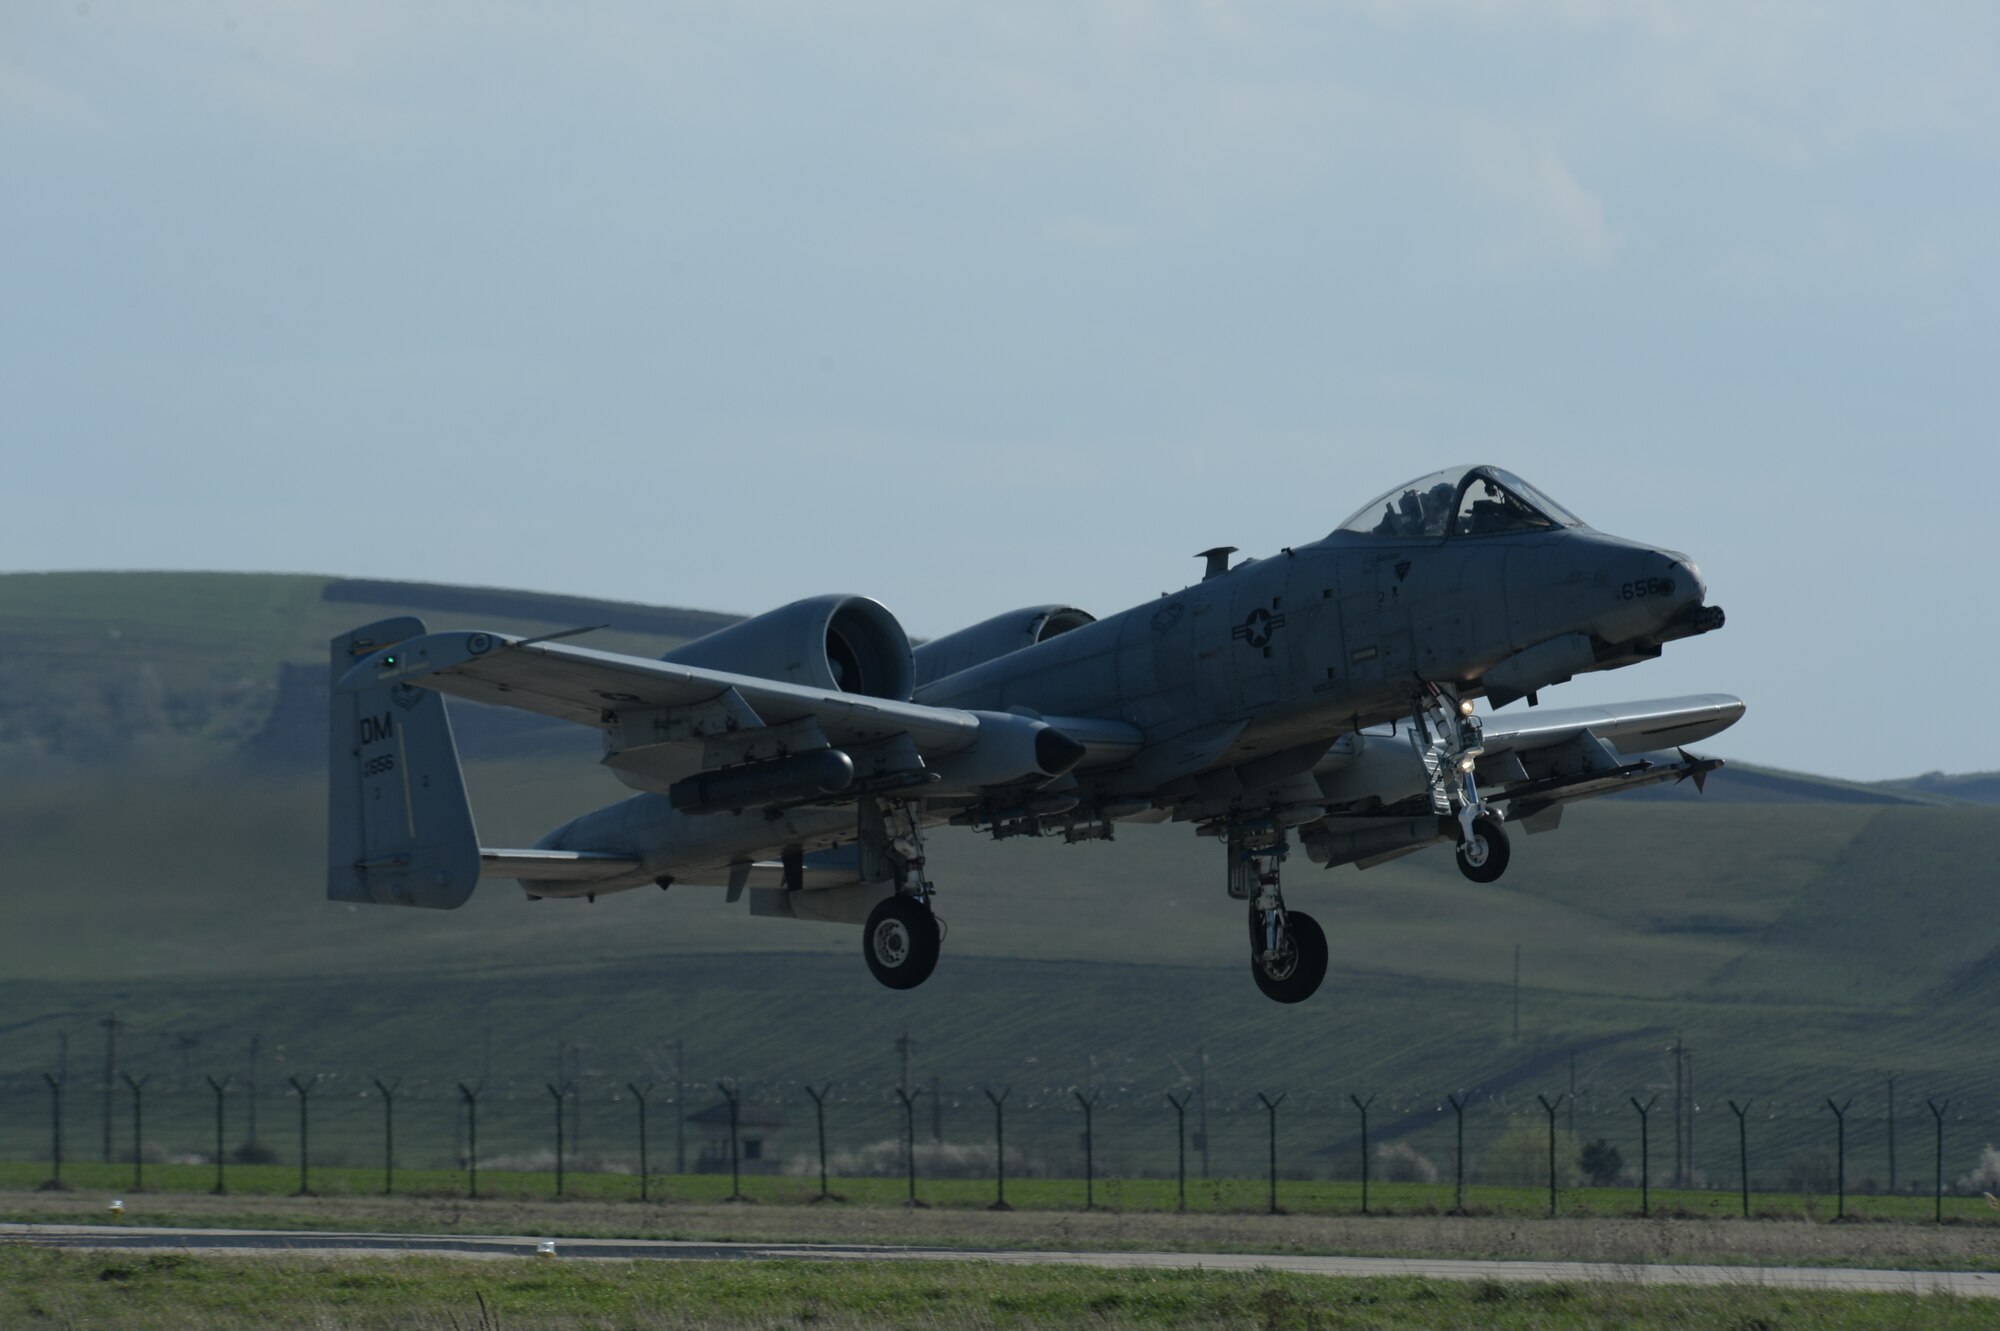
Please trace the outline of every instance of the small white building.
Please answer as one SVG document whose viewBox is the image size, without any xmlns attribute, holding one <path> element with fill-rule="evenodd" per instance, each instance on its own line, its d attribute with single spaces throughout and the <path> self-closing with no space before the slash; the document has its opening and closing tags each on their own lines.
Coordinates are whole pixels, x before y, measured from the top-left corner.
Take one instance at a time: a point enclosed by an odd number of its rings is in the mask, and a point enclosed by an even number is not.
<svg viewBox="0 0 2000 1331">
<path fill-rule="evenodd" d="M 743 1174 L 776 1174 L 780 1167 L 779 1135 L 788 1122 L 783 1115 L 765 1106 L 745 1102 L 740 1104 L 737 1114 L 738 1169 Z M 693 1167 L 697 1173 L 728 1173 L 731 1168 L 731 1113 L 728 1103 L 720 1103 L 686 1116 L 685 1121 L 697 1131 L 698 1154 Z"/>
</svg>

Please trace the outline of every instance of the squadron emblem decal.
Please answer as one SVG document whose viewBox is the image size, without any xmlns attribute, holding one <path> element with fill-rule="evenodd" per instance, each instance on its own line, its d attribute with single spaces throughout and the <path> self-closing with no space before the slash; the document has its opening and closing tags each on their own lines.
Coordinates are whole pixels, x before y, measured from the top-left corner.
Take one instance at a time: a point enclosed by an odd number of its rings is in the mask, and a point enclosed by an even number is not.
<svg viewBox="0 0 2000 1331">
<path fill-rule="evenodd" d="M 1259 606 L 1250 612 L 1243 623 L 1233 628 L 1232 639 L 1246 643 L 1253 648 L 1263 648 L 1269 645 L 1275 633 L 1285 625 L 1286 617 L 1281 613 L 1275 614 Z"/>
</svg>

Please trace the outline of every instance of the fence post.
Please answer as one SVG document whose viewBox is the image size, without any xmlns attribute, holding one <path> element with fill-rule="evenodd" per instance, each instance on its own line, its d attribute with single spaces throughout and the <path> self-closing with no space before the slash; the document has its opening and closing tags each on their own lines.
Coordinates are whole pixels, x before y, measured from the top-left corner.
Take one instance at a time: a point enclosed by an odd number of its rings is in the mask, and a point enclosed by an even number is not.
<svg viewBox="0 0 2000 1331">
<path fill-rule="evenodd" d="M 734 1084 L 726 1080 L 715 1083 L 718 1091 L 724 1096 L 729 1109 L 730 1129 L 730 1157 L 732 1184 L 732 1192 L 724 1201 L 739 1202 L 744 1200 L 740 1190 L 740 1092 Z"/>
<path fill-rule="evenodd" d="M 63 1187 L 61 1176 L 63 1160 L 63 1079 L 45 1072 L 44 1077 L 52 1093 L 52 1172 L 51 1186 L 58 1191 Z"/>
<path fill-rule="evenodd" d="M 1359 1112 L 1361 1124 L 1360 1146 L 1361 1154 L 1361 1210 L 1364 1215 L 1369 1214 L 1369 1183 L 1370 1161 L 1368 1145 L 1368 1109 L 1375 1097 L 1371 1095 L 1367 1101 L 1363 1101 L 1357 1095 L 1350 1093 L 1350 1099 Z"/>
<path fill-rule="evenodd" d="M 906 1161 L 908 1184 L 908 1194 L 905 1205 L 911 1207 L 923 1207 L 916 1194 L 916 1169 L 914 1159 L 914 1102 L 924 1093 L 921 1089 L 913 1093 L 900 1086 L 895 1091 L 905 1110 L 906 1130 Z"/>
<path fill-rule="evenodd" d="M 300 1184 L 296 1196 L 311 1196 L 308 1185 L 309 1130 L 308 1112 L 309 1092 L 317 1085 L 318 1073 L 311 1081 L 302 1083 L 296 1076 L 288 1076 L 288 1080 L 299 1097 Z"/>
<path fill-rule="evenodd" d="M 642 1202 L 649 1201 L 649 1160 L 647 1126 L 647 1095 L 653 1085 L 649 1082 L 644 1090 L 628 1081 L 627 1086 L 634 1096 L 638 1107 L 639 1150 L 640 1164 L 640 1198 Z"/>
<path fill-rule="evenodd" d="M 1934 1223 L 1942 1224 L 1942 1201 L 1943 1185 L 1942 1170 L 1943 1148 L 1943 1116 L 1949 1104 L 1949 1099 L 1941 1103 L 1926 1098 L 1926 1103 L 1933 1115 L 1935 1123 L 1934 1190 Z"/>
<path fill-rule="evenodd" d="M 825 1118 L 825 1100 L 832 1087 L 830 1083 L 818 1090 L 809 1084 L 804 1088 L 815 1104 L 816 1110 L 817 1136 L 819 1158 L 820 1194 L 812 1200 L 816 1202 L 838 1200 L 830 1193 Z"/>
<path fill-rule="evenodd" d="M 552 1083 L 545 1083 L 545 1088 L 552 1098 L 555 1111 L 555 1197 L 563 1197 L 565 1186 L 564 1163 L 564 1126 L 565 1110 L 564 1101 L 573 1083 L 566 1081 L 559 1086 Z"/>
<path fill-rule="evenodd" d="M 143 1190 L 143 1162 L 142 1157 L 143 1143 L 142 1090 L 152 1074 L 135 1080 L 128 1071 L 120 1073 L 129 1088 L 133 1099 L 133 1136 L 134 1174 L 132 1188 L 135 1192 Z"/>
<path fill-rule="evenodd" d="M 1642 1105 L 1635 1097 L 1630 1097 L 1630 1102 L 1641 1118 L 1641 1159 L 1642 1217 L 1649 1216 L 1649 1186 L 1650 1172 L 1649 1149 L 1649 1113 L 1658 1101 L 1657 1092 Z"/>
<path fill-rule="evenodd" d="M 1555 1132 L 1555 1116 L 1557 1108 L 1564 1101 L 1566 1093 L 1559 1093 L 1553 1102 L 1538 1093 L 1537 1098 L 1545 1110 L 1548 1121 L 1548 1160 L 1549 1216 L 1555 1216 L 1557 1209 L 1557 1186 Z"/>
<path fill-rule="evenodd" d="M 1194 1094 L 1190 1091 L 1177 1100 L 1171 1092 L 1165 1096 L 1176 1112 L 1177 1132 L 1178 1211 L 1184 1212 L 1186 1208 L 1186 1158 L 1185 1109 Z"/>
<path fill-rule="evenodd" d="M 1003 1088 L 997 1097 L 989 1086 L 984 1092 L 994 1108 L 996 1133 L 996 1201 L 987 1209 L 995 1211 L 1009 1211 L 1013 1209 L 1006 1201 L 1004 1191 L 1004 1104 L 1011 1092 L 1011 1087 Z"/>
<path fill-rule="evenodd" d="M 386 1084 L 379 1078 L 374 1078 L 373 1083 L 383 1097 L 385 1114 L 384 1123 L 384 1196 L 391 1195 L 393 1191 L 394 1139 L 393 1099 L 395 1091 L 400 1084 L 400 1079 Z"/>
<path fill-rule="evenodd" d="M 1837 1119 L 1837 1203 L 1836 1220 L 1844 1220 L 1845 1162 L 1844 1117 L 1846 1111 L 1852 1102 L 1851 1097 L 1846 1103 L 1837 1105 L 1830 1097 L 1825 1102 Z"/>
<path fill-rule="evenodd" d="M 1465 1215 L 1464 1200 L 1464 1125 L 1463 1114 L 1465 1102 L 1457 1093 L 1446 1096 L 1456 1115 L 1455 1185 L 1454 1215 Z"/>
<path fill-rule="evenodd" d="M 468 1117 L 468 1146 L 467 1159 L 469 1178 L 469 1195 L 474 1199 L 478 1198 L 477 1179 L 477 1128 L 476 1105 L 477 1091 L 460 1082 L 458 1086 L 464 1100 Z"/>
<path fill-rule="evenodd" d="M 212 1075 L 204 1077 L 215 1096 L 215 1153 L 216 1177 L 213 1192 L 218 1195 L 225 1194 L 224 1114 L 225 1093 L 232 1076 L 226 1075 L 219 1083 Z"/>
<path fill-rule="evenodd" d="M 1272 1100 L 1261 1091 L 1257 1094 L 1267 1111 L 1269 1127 L 1269 1191 L 1268 1214 L 1281 1214 L 1277 1202 L 1277 1140 L 1276 1125 L 1277 1109 L 1289 1093 L 1281 1093 L 1276 1100 Z"/>
<path fill-rule="evenodd" d="M 1750 1216 L 1750 1210 L 1747 1168 L 1747 1134 L 1746 1119 L 1747 1111 L 1753 1101 L 1747 1100 L 1740 1106 L 1732 1099 L 1726 1102 L 1739 1121 L 1739 1172 L 1742 1216 L 1747 1220 Z"/>
<path fill-rule="evenodd" d="M 1093 1090 L 1087 1099 L 1081 1092 L 1073 1091 L 1073 1095 L 1082 1108 L 1085 1116 L 1084 1144 L 1086 1171 L 1086 1211 L 1094 1209 L 1094 1109 L 1101 1099 L 1101 1092 Z"/>
</svg>

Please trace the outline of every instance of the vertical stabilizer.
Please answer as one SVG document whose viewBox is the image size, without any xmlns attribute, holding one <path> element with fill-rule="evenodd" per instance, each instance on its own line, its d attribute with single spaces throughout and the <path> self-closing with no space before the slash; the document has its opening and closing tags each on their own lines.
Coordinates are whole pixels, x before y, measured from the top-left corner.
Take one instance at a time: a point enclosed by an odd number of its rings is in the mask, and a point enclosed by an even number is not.
<svg viewBox="0 0 2000 1331">
<path fill-rule="evenodd" d="M 422 620 L 400 616 L 363 626 L 331 640 L 328 896 L 329 900 L 453 909 L 469 899 L 481 871 L 479 847 L 443 697 L 436 692 L 404 684 L 365 685 L 342 692 L 339 682 L 361 658 L 426 632 Z"/>
</svg>

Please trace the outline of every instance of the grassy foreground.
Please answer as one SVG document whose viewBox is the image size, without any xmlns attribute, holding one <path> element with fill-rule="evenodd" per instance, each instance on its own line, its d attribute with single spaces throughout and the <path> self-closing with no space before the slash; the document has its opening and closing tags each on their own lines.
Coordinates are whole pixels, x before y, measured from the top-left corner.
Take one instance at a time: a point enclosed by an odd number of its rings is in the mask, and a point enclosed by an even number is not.
<svg viewBox="0 0 2000 1331">
<path fill-rule="evenodd" d="M 18 1248 L 0 1251 L 0 1325 L 235 1328 L 650 1327 L 1147 1327 L 1817 1328 L 1988 1327 L 1994 1310 L 1986 1304 L 1929 1296 L 1555 1284 L 1454 1283 L 1411 1279 L 1343 1279 L 1269 1273 L 1137 1272 L 966 1264 L 907 1266 L 889 1264 L 465 1261 L 426 1258 L 254 1259 L 160 1255 L 59 1253 Z"/>
</svg>

